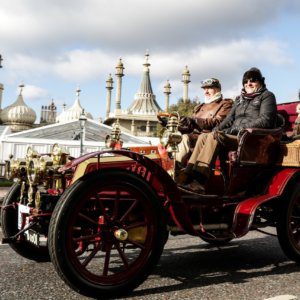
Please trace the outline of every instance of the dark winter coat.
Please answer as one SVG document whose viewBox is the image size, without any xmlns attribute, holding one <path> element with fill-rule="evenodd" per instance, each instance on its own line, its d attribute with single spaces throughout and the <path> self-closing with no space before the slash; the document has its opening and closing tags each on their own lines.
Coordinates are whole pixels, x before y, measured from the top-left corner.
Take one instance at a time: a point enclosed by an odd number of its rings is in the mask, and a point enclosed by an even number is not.
<svg viewBox="0 0 300 300">
<path fill-rule="evenodd" d="M 277 111 L 276 99 L 273 93 L 265 89 L 261 94 L 252 99 L 245 99 L 240 96 L 237 97 L 232 108 L 230 112 L 227 116 L 221 123 L 217 129 L 222 130 L 229 134 L 236 135 L 241 129 L 248 128 L 262 128 L 271 129 L 276 127 Z"/>
</svg>

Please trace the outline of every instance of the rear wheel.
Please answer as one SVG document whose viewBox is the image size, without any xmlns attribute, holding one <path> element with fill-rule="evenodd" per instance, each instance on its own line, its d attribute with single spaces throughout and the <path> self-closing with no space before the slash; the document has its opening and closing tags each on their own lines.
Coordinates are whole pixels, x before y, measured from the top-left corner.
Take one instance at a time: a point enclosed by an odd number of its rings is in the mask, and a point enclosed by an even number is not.
<svg viewBox="0 0 300 300">
<path fill-rule="evenodd" d="M 142 179 L 124 170 L 112 171 L 90 174 L 74 183 L 71 187 L 61 198 L 55 209 L 50 223 L 49 246 L 52 261 L 61 278 L 70 286 L 79 293 L 93 297 L 111 297 L 123 295 L 129 292 L 144 281 L 158 261 L 163 250 L 166 234 L 166 228 L 163 218 L 162 208 L 156 195 L 151 187 Z"/>
<path fill-rule="evenodd" d="M 278 239 L 282 249 L 287 257 L 299 263 L 300 263 L 300 184 L 298 184 L 292 193 L 282 199 L 282 203 L 279 212 L 277 225 L 277 229 Z"/>
<path fill-rule="evenodd" d="M 3 236 L 6 238 L 14 236 L 19 231 L 18 226 L 18 206 L 17 204 L 20 193 L 20 186 L 18 183 L 14 183 L 14 184 L 9 191 L 5 197 L 3 201 L 1 213 L 1 224 L 3 232 Z M 10 243 L 11 248 L 19 254 L 24 257 L 31 260 L 40 261 L 49 261 L 50 259 L 48 250 L 48 246 L 43 246 L 37 247 L 33 245 L 25 240 L 24 235 L 20 235 L 14 243 Z"/>
</svg>

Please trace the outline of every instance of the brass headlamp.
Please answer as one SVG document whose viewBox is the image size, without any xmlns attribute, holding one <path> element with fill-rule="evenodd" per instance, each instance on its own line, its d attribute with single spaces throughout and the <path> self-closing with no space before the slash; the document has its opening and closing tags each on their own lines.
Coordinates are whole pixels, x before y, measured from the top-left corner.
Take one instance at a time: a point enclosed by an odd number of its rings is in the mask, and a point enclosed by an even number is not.
<svg viewBox="0 0 300 300">
<path fill-rule="evenodd" d="M 167 152 L 178 152 L 178 145 L 181 141 L 182 139 L 182 134 L 178 131 L 179 119 L 179 114 L 178 116 L 172 115 L 170 115 L 166 126 L 166 129 L 163 134 L 160 140 L 162 145 L 166 147 Z"/>
<path fill-rule="evenodd" d="M 117 122 L 113 124 L 111 134 L 106 137 L 105 143 L 107 148 L 115 148 L 118 143 L 121 147 L 123 143 L 123 142 L 121 138 L 121 131 L 120 126 L 118 122 Z"/>
<path fill-rule="evenodd" d="M 39 167 L 39 160 L 40 156 L 37 151 L 34 150 L 30 147 L 27 148 L 26 159 L 26 164 L 27 174 L 27 178 L 30 184 L 34 184 L 38 183 Z"/>
<path fill-rule="evenodd" d="M 7 179 L 12 179 L 17 178 L 20 180 L 25 176 L 26 176 L 27 169 L 26 166 L 26 160 L 24 159 L 17 159 L 15 160 L 11 159 L 11 160 L 6 162 L 6 173 Z"/>
</svg>

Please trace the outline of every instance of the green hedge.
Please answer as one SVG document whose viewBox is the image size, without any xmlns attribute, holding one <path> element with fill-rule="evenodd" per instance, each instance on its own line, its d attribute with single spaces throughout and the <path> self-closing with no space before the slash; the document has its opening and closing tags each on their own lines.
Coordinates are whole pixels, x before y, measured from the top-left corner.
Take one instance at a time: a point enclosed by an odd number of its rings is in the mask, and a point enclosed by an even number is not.
<svg viewBox="0 0 300 300">
<path fill-rule="evenodd" d="M 13 185 L 13 181 L 11 180 L 4 179 L 0 179 L 0 187 L 9 187 Z"/>
</svg>

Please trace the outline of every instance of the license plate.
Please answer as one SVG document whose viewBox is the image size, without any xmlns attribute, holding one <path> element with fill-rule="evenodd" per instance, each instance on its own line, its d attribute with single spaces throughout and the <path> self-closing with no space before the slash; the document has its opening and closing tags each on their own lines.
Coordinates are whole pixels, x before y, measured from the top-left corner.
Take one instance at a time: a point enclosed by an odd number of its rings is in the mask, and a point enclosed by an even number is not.
<svg viewBox="0 0 300 300">
<path fill-rule="evenodd" d="M 28 230 L 24 233 L 24 234 L 26 238 L 27 241 L 33 244 L 38 247 L 40 246 L 40 237 L 39 233 L 36 232 L 30 229 Z"/>
<path fill-rule="evenodd" d="M 18 206 L 18 229 L 22 229 L 23 223 L 23 216 L 29 214 L 30 212 L 30 208 L 24 205 L 20 204 Z"/>
</svg>

